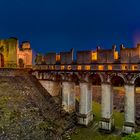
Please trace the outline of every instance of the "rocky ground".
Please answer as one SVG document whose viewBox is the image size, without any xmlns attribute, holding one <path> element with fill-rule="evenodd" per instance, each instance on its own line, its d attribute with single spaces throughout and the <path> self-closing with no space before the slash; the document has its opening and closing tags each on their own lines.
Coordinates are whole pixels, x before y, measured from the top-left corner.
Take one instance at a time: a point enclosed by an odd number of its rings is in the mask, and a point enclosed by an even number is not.
<svg viewBox="0 0 140 140">
<path fill-rule="evenodd" d="M 75 125 L 72 117 L 74 117 L 68 114 L 61 108 L 61 104 L 56 103 L 55 101 L 45 90 L 38 82 L 35 78 L 27 73 L 23 76 L 19 75 L 13 76 L 0 76 L 0 140 L 60 140 L 65 136 L 69 137 L 69 133 L 71 133 L 74 129 Z"/>
</svg>

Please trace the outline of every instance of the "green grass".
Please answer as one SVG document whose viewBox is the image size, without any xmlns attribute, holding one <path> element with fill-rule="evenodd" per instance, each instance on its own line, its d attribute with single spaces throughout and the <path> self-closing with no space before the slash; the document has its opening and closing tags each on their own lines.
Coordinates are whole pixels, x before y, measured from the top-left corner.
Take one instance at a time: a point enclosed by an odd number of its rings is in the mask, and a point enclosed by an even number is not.
<svg viewBox="0 0 140 140">
<path fill-rule="evenodd" d="M 79 127 L 77 130 L 78 133 L 77 134 L 73 134 L 72 136 L 72 140 L 120 140 L 121 138 L 120 136 L 116 136 L 112 134 L 102 134 L 99 132 L 98 131 L 97 127 L 94 126 L 99 122 L 99 121 L 101 117 L 101 105 L 95 102 L 93 104 L 93 111 L 95 116 L 94 119 L 94 123 L 90 126 L 86 128 L 87 127 Z M 123 124 L 123 113 L 121 113 L 114 111 L 114 117 L 115 123 L 115 127 L 121 129 Z"/>
</svg>

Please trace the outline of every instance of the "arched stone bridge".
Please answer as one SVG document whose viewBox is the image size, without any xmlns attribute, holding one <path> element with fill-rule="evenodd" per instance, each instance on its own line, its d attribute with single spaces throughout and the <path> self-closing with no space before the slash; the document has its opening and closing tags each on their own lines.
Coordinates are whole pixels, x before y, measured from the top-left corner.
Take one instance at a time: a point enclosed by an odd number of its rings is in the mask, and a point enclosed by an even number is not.
<svg viewBox="0 0 140 140">
<path fill-rule="evenodd" d="M 92 90 L 91 85 L 94 83 L 100 82 L 101 86 L 101 97 L 102 95 L 101 104 L 101 118 L 102 118 L 99 123 L 99 126 L 101 130 L 109 131 L 113 131 L 112 130 L 114 126 L 113 111 L 113 98 L 112 81 L 115 82 L 113 77 L 119 77 L 123 80 L 125 91 L 125 101 L 124 124 L 122 130 L 123 133 L 127 133 L 127 134 L 135 132 L 135 81 L 140 77 L 140 73 L 139 71 L 129 70 L 122 71 L 122 70 L 88 70 L 66 70 L 58 69 L 60 70 L 52 69 L 45 69 L 40 66 L 36 66 L 33 70 L 32 74 L 35 75 L 42 85 L 50 94 L 54 96 L 57 95 L 61 88 L 62 94 L 62 105 L 64 109 L 68 112 L 74 112 L 75 110 L 75 84 L 79 83 L 80 89 L 80 91 L 79 112 L 77 112 L 78 123 L 84 125 L 88 125 L 92 120 L 93 122 L 92 105 Z M 93 93 L 94 95 L 94 90 Z"/>
</svg>

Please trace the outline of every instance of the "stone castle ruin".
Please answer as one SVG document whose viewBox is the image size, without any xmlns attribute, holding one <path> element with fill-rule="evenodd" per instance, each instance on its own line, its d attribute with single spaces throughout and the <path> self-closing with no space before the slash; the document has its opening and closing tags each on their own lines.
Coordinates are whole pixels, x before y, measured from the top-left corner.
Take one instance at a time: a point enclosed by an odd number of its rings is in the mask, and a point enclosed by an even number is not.
<svg viewBox="0 0 140 140">
<path fill-rule="evenodd" d="M 140 79 L 140 43 L 134 48 L 125 48 L 122 44 L 120 47 L 120 52 L 117 51 L 115 45 L 110 49 L 102 49 L 98 46 L 96 50 L 76 51 L 76 60 L 74 60 L 74 51 L 72 48 L 70 51 L 57 53 L 53 52 L 45 55 L 38 54 L 35 59 L 35 64 L 32 68 L 32 50 L 29 42 L 23 42 L 19 48 L 19 41 L 15 38 L 10 38 L 6 40 L 0 40 L 0 68 L 31 68 L 31 74 L 35 76 L 43 87 L 53 96 L 57 96 L 58 95 L 62 96 L 62 102 L 61 104 L 64 110 L 69 113 L 76 113 L 77 120 L 78 124 L 87 126 L 93 121 L 92 98 L 92 92 L 94 95 L 95 91 L 91 87 L 99 83 L 101 90 L 101 119 L 99 125 L 100 130 L 105 131 L 111 132 L 114 128 L 113 103 L 113 89 L 112 91 L 113 84 L 117 83 L 115 79 L 117 77 L 122 80 L 125 93 L 124 106 L 124 122 L 122 132 L 127 134 L 134 133 L 136 129 L 135 100 L 136 86 Z M 79 85 L 80 98 L 79 103 L 78 111 L 76 112 L 75 104 L 76 106 L 75 93 L 76 85 Z"/>
<path fill-rule="evenodd" d="M 32 50 L 30 46 L 30 43 L 28 42 L 22 42 L 21 46 L 19 46 L 19 42 L 18 39 L 14 38 L 8 38 L 10 39 L 0 40 L 0 68 L 31 68 L 32 66 Z"/>
</svg>

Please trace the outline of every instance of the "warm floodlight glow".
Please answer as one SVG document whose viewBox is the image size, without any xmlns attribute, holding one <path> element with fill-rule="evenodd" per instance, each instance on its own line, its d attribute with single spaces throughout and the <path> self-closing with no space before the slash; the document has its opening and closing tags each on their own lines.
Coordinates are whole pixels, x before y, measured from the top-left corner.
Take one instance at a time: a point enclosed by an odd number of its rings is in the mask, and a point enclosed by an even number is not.
<svg viewBox="0 0 140 140">
<path fill-rule="evenodd" d="M 131 69 L 132 67 L 132 70 L 137 70 L 138 68 L 138 66 L 136 65 L 132 65 Z"/>
<path fill-rule="evenodd" d="M 122 70 L 127 70 L 127 68 L 128 68 L 126 64 L 123 64 L 122 66 Z"/>
<path fill-rule="evenodd" d="M 117 60 L 118 58 L 118 52 L 116 50 L 114 53 L 114 59 Z"/>
<path fill-rule="evenodd" d="M 104 66 L 103 65 L 99 65 L 98 68 L 98 70 L 104 70 Z"/>
<path fill-rule="evenodd" d="M 85 70 L 90 70 L 91 66 L 90 68 L 90 65 L 86 65 L 85 68 Z"/>
<path fill-rule="evenodd" d="M 56 56 L 56 61 L 59 62 L 60 62 L 60 55 L 58 53 Z"/>
<path fill-rule="evenodd" d="M 81 64 L 80 66 L 79 64 L 77 67 L 77 70 L 81 70 L 82 68 Z"/>
<path fill-rule="evenodd" d="M 92 61 L 96 61 L 97 59 L 97 52 L 92 52 Z"/>
<path fill-rule="evenodd" d="M 70 65 L 68 67 L 67 65 L 67 70 L 71 70 L 72 69 Z"/>
<path fill-rule="evenodd" d="M 51 66 L 51 70 L 54 70 L 54 66 Z"/>
<path fill-rule="evenodd" d="M 112 65 L 108 65 L 108 70 L 112 70 Z"/>
<path fill-rule="evenodd" d="M 64 70 L 65 66 L 61 66 L 61 70 Z"/>
</svg>

